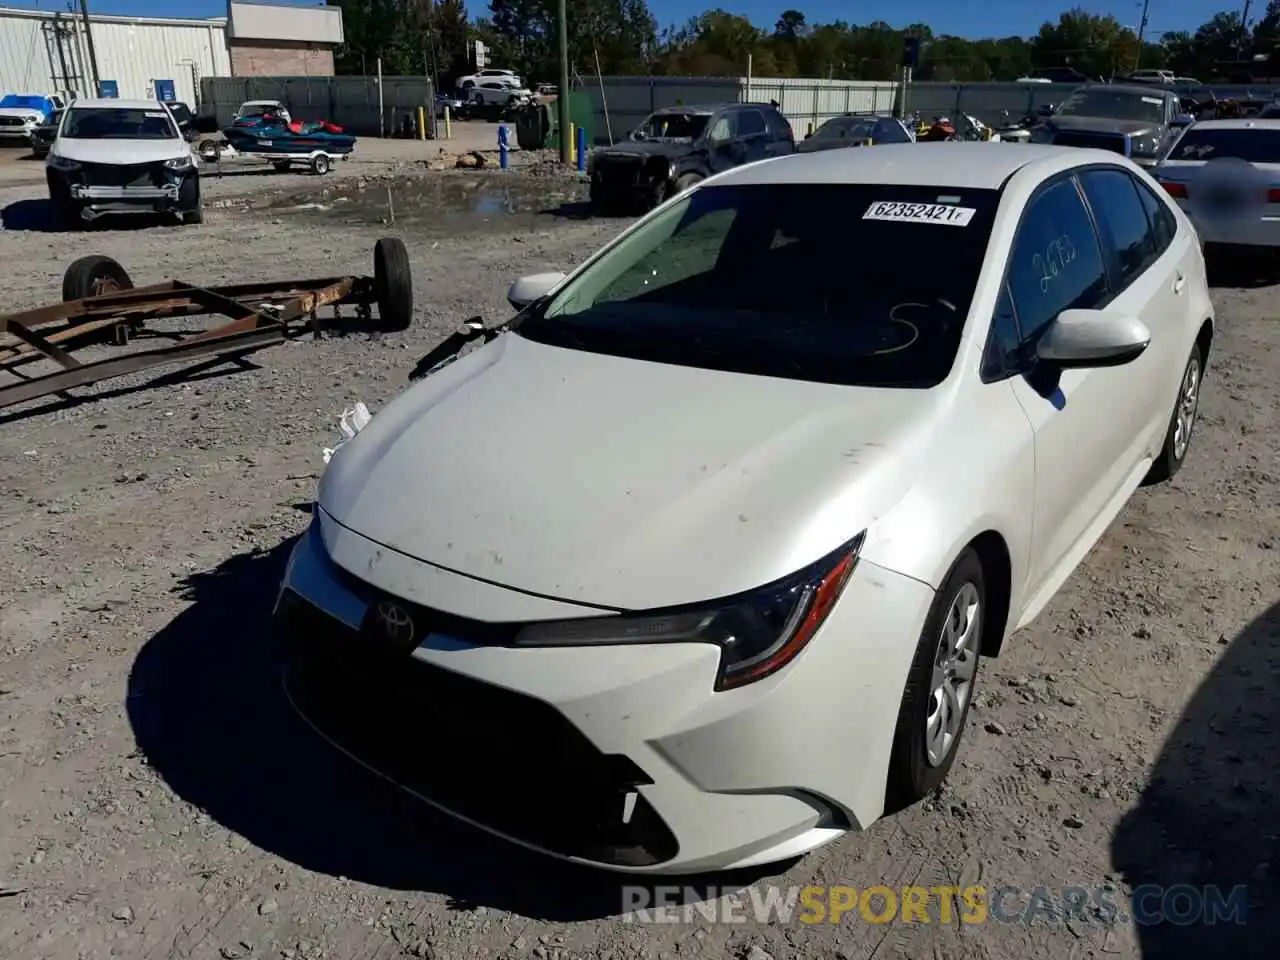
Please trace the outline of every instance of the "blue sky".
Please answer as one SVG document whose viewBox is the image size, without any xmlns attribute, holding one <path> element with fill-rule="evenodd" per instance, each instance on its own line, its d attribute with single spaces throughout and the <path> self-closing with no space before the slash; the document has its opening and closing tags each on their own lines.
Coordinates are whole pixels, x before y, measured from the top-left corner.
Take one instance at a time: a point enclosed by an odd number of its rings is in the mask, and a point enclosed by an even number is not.
<svg viewBox="0 0 1280 960">
<path fill-rule="evenodd" d="M 781 10 L 791 6 L 804 12 L 812 23 L 842 18 L 859 24 L 881 19 L 897 27 L 912 22 L 926 22 L 937 32 L 973 37 L 1033 34 L 1045 19 L 1056 19 L 1059 12 L 1072 5 L 1082 6 L 1091 12 L 1115 15 L 1123 23 L 1136 26 L 1141 15 L 1142 0 L 1085 0 L 1073 5 L 1072 0 L 916 0 L 910 4 L 894 0 L 862 0 L 851 5 L 833 0 L 808 0 L 791 3 L 777 0 L 749 0 L 737 3 L 723 2 L 725 8 L 747 15 L 759 26 L 771 28 Z M 1239 10 L 1243 4 L 1229 0 L 1152 0 L 1148 33 L 1153 34 L 1174 30 L 1193 30 L 1221 9 Z M 225 13 L 224 0 L 89 0 L 90 11 L 126 15 L 219 16 Z M 663 26 L 683 21 L 693 13 L 718 5 L 712 0 L 704 5 L 670 0 L 649 0 L 651 10 Z M 0 0 L 0 5 L 66 9 L 66 0 Z M 1260 14 L 1266 0 L 1255 0 L 1250 17 Z M 481 10 L 478 0 L 470 4 L 473 14 Z M 308 4 L 312 0 L 293 0 Z"/>
</svg>

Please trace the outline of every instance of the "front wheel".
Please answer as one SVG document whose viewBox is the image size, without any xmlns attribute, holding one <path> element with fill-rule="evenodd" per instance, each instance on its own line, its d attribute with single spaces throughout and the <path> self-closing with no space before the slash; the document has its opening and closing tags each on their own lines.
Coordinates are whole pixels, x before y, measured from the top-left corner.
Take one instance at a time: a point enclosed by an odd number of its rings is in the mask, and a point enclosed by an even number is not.
<svg viewBox="0 0 1280 960">
<path fill-rule="evenodd" d="M 984 568 L 976 552 L 968 547 L 958 557 L 937 593 L 927 614 L 901 702 L 891 756 L 886 794 L 887 811 L 900 810 L 928 796 L 942 784 L 954 761 L 976 688 L 986 603 Z"/>
<path fill-rule="evenodd" d="M 675 187 L 674 194 L 677 195 L 684 192 L 699 183 L 703 178 L 695 173 L 687 173 L 680 176 L 675 182 Z"/>
<path fill-rule="evenodd" d="M 1203 356 L 1198 343 L 1193 349 L 1185 367 L 1162 448 L 1144 479 L 1144 485 L 1164 482 L 1170 479 L 1181 469 L 1190 445 L 1192 434 L 1198 418 L 1198 405 L 1203 374 Z"/>
</svg>

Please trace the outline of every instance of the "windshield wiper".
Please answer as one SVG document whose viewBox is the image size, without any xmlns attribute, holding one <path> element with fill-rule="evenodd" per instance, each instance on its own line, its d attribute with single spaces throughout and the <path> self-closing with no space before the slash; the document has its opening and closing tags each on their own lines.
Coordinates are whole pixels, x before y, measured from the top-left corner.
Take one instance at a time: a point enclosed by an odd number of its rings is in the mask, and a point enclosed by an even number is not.
<svg viewBox="0 0 1280 960">
<path fill-rule="evenodd" d="M 484 318 L 478 315 L 468 319 L 453 333 L 419 360 L 409 375 L 411 381 L 426 377 L 454 361 L 468 344 L 478 340 L 488 343 L 507 330 L 511 326 L 512 320 L 493 327 L 486 326 Z"/>
</svg>

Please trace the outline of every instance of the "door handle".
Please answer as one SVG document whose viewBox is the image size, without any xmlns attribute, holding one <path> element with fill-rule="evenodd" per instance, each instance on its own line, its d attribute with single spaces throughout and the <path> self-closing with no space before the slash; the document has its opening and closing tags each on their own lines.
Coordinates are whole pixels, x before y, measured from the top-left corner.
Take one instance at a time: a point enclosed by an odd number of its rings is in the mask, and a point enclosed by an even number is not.
<svg viewBox="0 0 1280 960">
<path fill-rule="evenodd" d="M 1179 272 L 1173 283 L 1173 292 L 1177 295 L 1182 293 L 1186 284 L 1185 276 Z"/>
</svg>

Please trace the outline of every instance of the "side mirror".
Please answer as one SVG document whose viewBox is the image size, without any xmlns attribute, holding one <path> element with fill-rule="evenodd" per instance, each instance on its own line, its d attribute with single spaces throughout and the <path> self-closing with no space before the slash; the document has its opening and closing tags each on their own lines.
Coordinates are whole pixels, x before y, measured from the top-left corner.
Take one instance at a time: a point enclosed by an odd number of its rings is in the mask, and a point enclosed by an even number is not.
<svg viewBox="0 0 1280 960">
<path fill-rule="evenodd" d="M 553 291 L 567 276 L 561 272 L 549 272 L 527 276 L 516 280 L 510 287 L 508 293 L 508 302 L 518 311 L 543 298 Z"/>
<path fill-rule="evenodd" d="M 647 140 L 647 135 L 642 128 L 638 128 L 630 133 L 630 139 L 637 142 Z"/>
<path fill-rule="evenodd" d="M 1093 368 L 1125 365 L 1140 356 L 1151 342 L 1151 332 L 1139 319 L 1128 315 L 1104 310 L 1070 309 L 1062 312 L 1047 326 L 1036 345 L 1036 354 L 1039 359 L 1063 368 Z"/>
<path fill-rule="evenodd" d="M 1039 107 L 1036 112 L 1037 116 L 1042 117 L 1049 117 L 1053 115 L 1055 111 L 1053 104 L 1044 104 Z"/>
<path fill-rule="evenodd" d="M 1171 122 L 1171 126 L 1177 128 L 1185 127 L 1191 125 L 1194 121 L 1194 117 L 1186 113 L 1182 113 L 1175 116 Z"/>
</svg>

